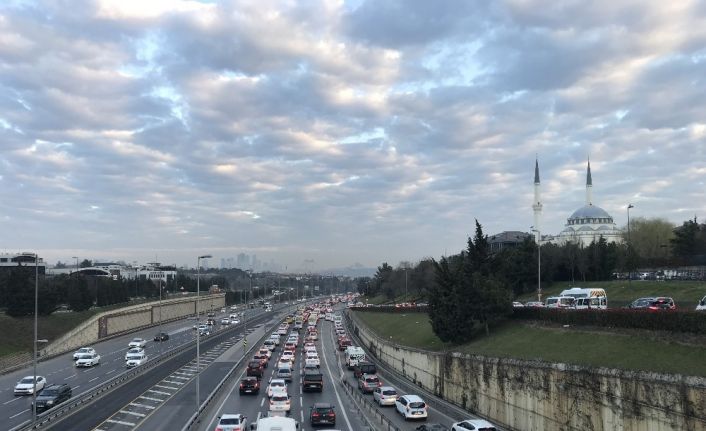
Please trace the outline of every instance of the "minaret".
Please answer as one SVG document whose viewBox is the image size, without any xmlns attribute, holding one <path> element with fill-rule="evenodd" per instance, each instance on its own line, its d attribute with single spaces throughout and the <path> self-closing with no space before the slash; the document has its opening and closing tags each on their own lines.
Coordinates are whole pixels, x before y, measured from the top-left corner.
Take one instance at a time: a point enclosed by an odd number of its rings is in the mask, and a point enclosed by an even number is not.
<svg viewBox="0 0 706 431">
<path fill-rule="evenodd" d="M 592 181 L 590 163 L 590 159 L 588 159 L 587 171 L 586 184 L 586 205 L 592 205 Z"/>
<path fill-rule="evenodd" d="M 534 201 L 532 206 L 534 213 L 534 228 L 537 232 L 536 233 L 536 240 L 539 245 L 540 239 L 541 241 L 540 234 L 540 222 L 542 210 L 542 207 L 540 191 L 540 181 L 538 164 L 538 160 L 536 159 L 535 167 L 534 184 Z"/>
</svg>

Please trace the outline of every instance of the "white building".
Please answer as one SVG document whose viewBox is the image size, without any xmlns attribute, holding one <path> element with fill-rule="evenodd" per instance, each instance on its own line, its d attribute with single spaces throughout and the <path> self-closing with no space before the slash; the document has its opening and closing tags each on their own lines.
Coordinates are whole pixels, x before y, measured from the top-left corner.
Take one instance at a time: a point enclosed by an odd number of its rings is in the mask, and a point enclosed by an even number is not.
<svg viewBox="0 0 706 431">
<path fill-rule="evenodd" d="M 23 252 L 21 253 L 0 253 L 0 271 L 7 270 L 20 266 L 27 267 L 35 267 L 35 254 L 30 252 Z M 45 274 L 46 264 L 40 256 L 37 262 L 36 261 L 37 271 L 41 274 Z"/>
<path fill-rule="evenodd" d="M 540 243 L 551 243 L 559 245 L 570 243 L 575 243 L 583 246 L 587 246 L 603 237 L 608 242 L 623 243 L 623 232 L 614 222 L 613 217 L 603 209 L 593 203 L 592 192 L 592 178 L 590 164 L 588 160 L 586 182 L 586 191 L 585 204 L 573 212 L 568 218 L 564 229 L 557 235 L 542 235 Z M 534 200 L 533 205 L 535 229 L 541 231 L 540 226 L 543 206 L 541 201 L 539 172 L 538 161 L 535 165 Z"/>
</svg>

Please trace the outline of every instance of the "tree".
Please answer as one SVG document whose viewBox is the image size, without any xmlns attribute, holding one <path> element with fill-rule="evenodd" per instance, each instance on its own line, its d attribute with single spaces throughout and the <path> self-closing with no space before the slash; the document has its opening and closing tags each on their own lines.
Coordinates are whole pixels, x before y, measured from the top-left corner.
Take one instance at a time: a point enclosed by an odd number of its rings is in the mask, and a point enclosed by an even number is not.
<svg viewBox="0 0 706 431">
<path fill-rule="evenodd" d="M 675 225 L 667 220 L 660 218 L 653 218 L 649 219 L 641 217 L 637 217 L 630 220 L 630 233 L 629 244 L 633 252 L 637 254 L 642 264 L 649 266 L 664 265 L 667 261 L 669 257 L 669 251 L 668 246 L 675 237 Z M 627 226 L 624 229 L 624 240 L 628 244 Z"/>
<path fill-rule="evenodd" d="M 466 332 L 473 328 L 467 316 L 462 315 L 459 305 L 459 281 L 461 277 L 461 272 L 458 267 L 454 268 L 447 258 L 443 257 L 439 262 L 434 262 L 436 274 L 436 282 L 429 286 L 429 316 L 431 325 L 434 332 L 443 342 L 455 342 L 470 337 Z"/>
<path fill-rule="evenodd" d="M 29 268 L 18 265 L 10 270 L 6 280 L 7 286 L 7 314 L 14 317 L 30 315 L 34 314 L 34 270 Z"/>
<path fill-rule="evenodd" d="M 89 290 L 87 280 L 85 276 L 78 276 L 72 277 L 73 283 L 70 284 L 68 291 L 68 302 L 71 309 L 77 312 L 89 309 L 93 303 L 93 296 Z"/>
<path fill-rule="evenodd" d="M 85 259 L 79 264 L 80 268 L 85 268 L 92 267 L 93 265 L 92 261 L 87 259 Z"/>
<path fill-rule="evenodd" d="M 673 254 L 687 264 L 691 264 L 697 261 L 697 256 L 706 254 L 706 225 L 698 223 L 695 217 L 694 219 L 685 221 L 681 226 L 674 229 L 674 236 L 671 240 Z"/>
</svg>

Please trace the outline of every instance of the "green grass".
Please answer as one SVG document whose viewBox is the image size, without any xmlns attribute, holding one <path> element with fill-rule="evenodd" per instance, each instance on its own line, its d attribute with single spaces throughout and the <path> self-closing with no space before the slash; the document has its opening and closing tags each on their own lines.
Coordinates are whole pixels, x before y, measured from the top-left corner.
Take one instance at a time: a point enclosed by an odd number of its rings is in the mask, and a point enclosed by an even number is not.
<svg viewBox="0 0 706 431">
<path fill-rule="evenodd" d="M 396 314 L 390 313 L 359 312 L 355 314 L 380 336 L 399 344 L 430 350 L 441 350 L 445 348 L 450 350 L 495 357 L 506 357 L 528 359 L 631 370 L 640 370 L 701 376 L 706 376 L 706 345 L 687 345 L 655 339 L 646 335 L 624 335 L 607 332 L 591 332 L 567 328 L 533 327 L 523 323 L 509 322 L 501 327 L 492 329 L 490 336 L 483 336 L 467 344 L 452 346 L 441 342 L 432 331 L 427 315 L 423 313 Z"/>
<path fill-rule="evenodd" d="M 640 297 L 659 296 L 667 296 L 672 297 L 680 308 L 689 309 L 695 308 L 698 301 L 706 295 L 706 283 L 694 281 L 666 281 L 634 280 L 630 283 L 626 280 L 614 280 L 601 282 L 558 282 L 543 288 L 543 299 L 549 296 L 558 296 L 560 292 L 573 286 L 588 288 L 602 288 L 606 290 L 609 305 L 618 307 L 627 304 Z M 521 295 L 518 300 L 524 302 L 538 299 L 535 293 Z"/>
</svg>

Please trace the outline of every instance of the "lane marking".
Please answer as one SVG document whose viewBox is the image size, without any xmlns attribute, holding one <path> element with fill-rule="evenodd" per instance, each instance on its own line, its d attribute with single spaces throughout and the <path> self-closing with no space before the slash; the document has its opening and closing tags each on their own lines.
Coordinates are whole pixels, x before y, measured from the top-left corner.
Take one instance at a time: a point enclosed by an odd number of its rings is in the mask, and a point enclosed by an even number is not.
<svg viewBox="0 0 706 431">
<path fill-rule="evenodd" d="M 165 400 L 163 399 L 156 398 L 144 396 L 139 396 L 138 398 L 146 399 L 148 400 L 157 402 L 161 403 Z"/>
<path fill-rule="evenodd" d="M 100 375 L 99 377 L 95 377 L 95 378 L 89 380 L 89 383 L 94 381 L 100 378 Z"/>
<path fill-rule="evenodd" d="M 156 407 L 138 403 L 133 402 L 133 403 L 128 404 L 130 405 L 147 409 L 152 410 L 154 410 Z"/>
<path fill-rule="evenodd" d="M 3 405 L 6 405 L 19 400 L 20 399 L 19 397 L 15 397 L 15 398 L 9 401 L 4 402 Z"/>
<path fill-rule="evenodd" d="M 185 383 L 181 382 L 168 380 L 163 380 L 164 383 L 169 383 L 178 385 L 182 385 Z"/>
<path fill-rule="evenodd" d="M 143 418 L 146 416 L 145 414 L 134 412 L 126 410 L 121 410 L 118 412 L 125 414 L 132 415 Z"/>
<path fill-rule="evenodd" d="M 154 387 L 156 387 L 173 390 L 179 390 L 179 388 L 177 387 L 169 386 L 165 385 L 155 384 Z"/>
<path fill-rule="evenodd" d="M 155 390 L 150 389 L 146 391 L 163 395 L 171 396 L 172 394 L 167 392 Z"/>
<path fill-rule="evenodd" d="M 338 392 L 336 383 L 334 380 L 334 374 L 332 374 L 329 365 L 326 353 L 325 344 L 322 340 L 322 348 L 324 363 L 333 383 L 333 389 L 339 404 L 341 407 L 341 411 L 349 431 L 353 431 L 353 429 L 347 415 L 342 401 Z M 338 356 L 337 354 L 334 349 L 334 355 Z"/>
<path fill-rule="evenodd" d="M 124 425 L 133 427 L 134 425 L 135 427 L 135 423 L 110 419 L 109 419 L 105 421 L 107 422 L 114 423 Z"/>
<path fill-rule="evenodd" d="M 26 412 L 30 412 L 32 410 L 30 409 L 25 409 L 27 410 L 23 410 L 18 413 L 14 415 L 10 416 L 10 419 L 12 419 Z"/>
</svg>

